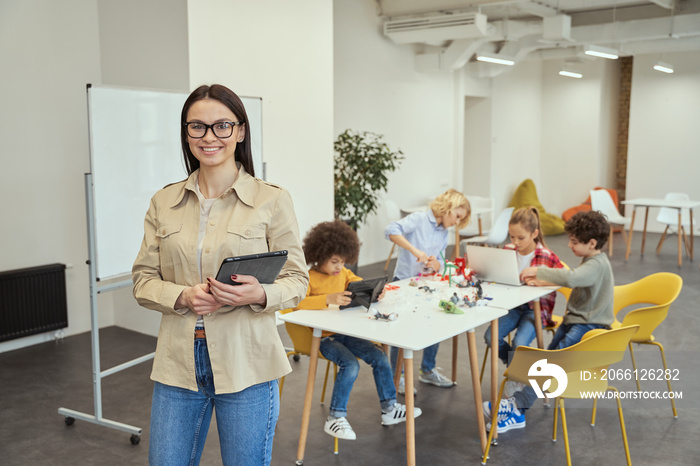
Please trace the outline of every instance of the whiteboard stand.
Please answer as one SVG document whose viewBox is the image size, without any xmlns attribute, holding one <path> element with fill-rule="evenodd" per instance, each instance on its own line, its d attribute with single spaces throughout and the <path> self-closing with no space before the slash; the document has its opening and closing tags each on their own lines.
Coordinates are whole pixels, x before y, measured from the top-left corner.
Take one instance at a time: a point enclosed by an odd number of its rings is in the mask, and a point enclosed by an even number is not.
<svg viewBox="0 0 700 466">
<path fill-rule="evenodd" d="M 80 412 L 62 407 L 58 409 L 58 414 L 65 416 L 66 425 L 72 425 L 76 419 L 86 421 L 132 434 L 130 440 L 133 445 L 140 443 L 141 428 L 102 418 L 102 399 L 101 384 L 102 378 L 154 358 L 155 352 L 143 356 L 124 363 L 107 370 L 101 371 L 100 362 L 98 308 L 97 297 L 98 293 L 111 291 L 133 285 L 131 279 L 124 280 L 103 285 L 98 282 L 97 275 L 95 239 L 93 188 L 92 173 L 85 173 L 85 180 L 88 239 L 88 257 L 90 292 L 92 355 L 94 404 L 94 415 Z"/>
</svg>

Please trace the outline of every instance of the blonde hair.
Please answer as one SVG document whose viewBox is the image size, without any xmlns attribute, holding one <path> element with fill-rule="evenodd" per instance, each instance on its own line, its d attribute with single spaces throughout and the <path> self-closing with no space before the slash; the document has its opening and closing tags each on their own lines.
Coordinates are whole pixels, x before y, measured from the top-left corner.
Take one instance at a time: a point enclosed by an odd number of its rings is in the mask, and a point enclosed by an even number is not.
<svg viewBox="0 0 700 466">
<path fill-rule="evenodd" d="M 541 227 L 540 217 L 538 209 L 532 206 L 522 207 L 514 211 L 509 222 L 509 225 L 519 225 L 532 234 L 536 230 L 538 230 L 538 236 L 535 238 L 535 242 L 541 243 L 545 248 L 546 246 L 543 233 Z"/>
<path fill-rule="evenodd" d="M 469 202 L 465 196 L 457 190 L 450 188 L 444 193 L 440 195 L 430 203 L 430 207 L 436 217 L 442 217 L 455 210 L 461 207 L 465 208 L 466 214 L 464 218 L 457 226 L 458 229 L 462 229 L 466 227 L 470 221 L 471 211 L 471 207 Z"/>
</svg>

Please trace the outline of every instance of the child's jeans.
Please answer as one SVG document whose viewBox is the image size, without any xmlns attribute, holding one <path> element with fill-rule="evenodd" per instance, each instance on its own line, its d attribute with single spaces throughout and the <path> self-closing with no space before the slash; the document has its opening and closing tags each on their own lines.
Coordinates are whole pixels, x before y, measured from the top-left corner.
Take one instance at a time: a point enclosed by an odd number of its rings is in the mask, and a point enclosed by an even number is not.
<svg viewBox="0 0 700 466">
<path fill-rule="evenodd" d="M 569 347 L 579 342 L 585 333 L 593 329 L 608 328 L 604 325 L 594 324 L 571 324 L 567 325 L 561 325 L 557 330 L 547 350 L 561 349 Z M 537 399 L 537 395 L 532 387 L 528 385 L 522 391 L 517 391 L 514 395 L 517 407 L 521 410 L 530 408 Z"/>
<path fill-rule="evenodd" d="M 339 334 L 336 334 L 325 338 L 321 341 L 320 350 L 324 357 L 337 365 L 339 370 L 334 385 L 330 408 L 330 414 L 335 417 L 346 417 L 349 396 L 359 371 L 359 365 L 357 358 L 361 359 L 372 367 L 374 379 L 382 410 L 390 411 L 396 401 L 396 391 L 389 361 L 383 350 L 370 341 Z"/>
<path fill-rule="evenodd" d="M 436 364 L 436 357 L 439 347 L 439 343 L 423 348 L 423 353 L 421 366 L 420 370 L 424 373 L 429 373 L 435 368 Z M 399 348 L 392 346 L 390 351 L 391 365 L 392 371 L 395 373 L 398 359 L 398 352 Z"/>
<path fill-rule="evenodd" d="M 507 366 L 510 362 L 514 349 L 520 346 L 527 346 L 532 342 L 535 337 L 536 333 L 534 317 L 534 311 L 530 307 L 528 302 L 515 308 L 509 310 L 507 315 L 498 318 L 498 356 Z M 491 329 L 489 325 L 486 330 L 484 337 L 487 346 L 491 344 Z M 504 340 L 513 329 L 517 329 L 516 333 L 511 345 Z"/>
</svg>

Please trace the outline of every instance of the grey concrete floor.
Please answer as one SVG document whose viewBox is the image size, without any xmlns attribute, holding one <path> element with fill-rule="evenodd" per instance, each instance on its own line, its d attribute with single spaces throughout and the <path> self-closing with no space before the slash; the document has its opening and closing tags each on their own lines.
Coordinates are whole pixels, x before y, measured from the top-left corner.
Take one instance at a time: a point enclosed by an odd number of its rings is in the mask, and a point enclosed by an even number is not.
<svg viewBox="0 0 700 466">
<path fill-rule="evenodd" d="M 79 420 L 69 427 L 57 412 L 59 406 L 93 414 L 90 335 L 86 333 L 0 355 L 0 465 L 147 465 L 149 419 L 152 387 L 149 361 L 103 379 L 103 417 L 143 428 L 140 445 L 132 445 L 127 434 Z M 624 245 L 620 235 L 615 235 L 613 263 L 616 284 L 628 283 L 660 270 L 681 274 L 685 284 L 666 321 L 655 332 L 656 339 L 664 344 L 670 369 L 678 369 L 680 378 L 672 388 L 683 396 L 676 401 L 680 416 L 674 420 L 668 400 L 622 400 L 633 465 L 675 464 L 684 465 L 699 464 L 700 403 L 694 390 L 699 381 L 700 279 L 698 260 L 678 266 L 675 238 L 670 239 L 658 257 L 654 251 L 658 235 L 648 237 L 646 255 L 640 256 L 641 235 L 636 234 L 629 262 L 624 261 Z M 323 432 L 332 387 L 329 383 L 325 404 L 319 404 L 325 364 L 319 366 L 304 465 L 345 465 L 356 464 L 405 465 L 405 426 L 381 427 L 379 405 L 370 369 L 363 367 L 350 398 L 348 418 L 359 438 L 355 441 L 340 441 L 340 455 L 333 455 L 333 439 Z M 465 338 L 460 340 L 458 385 L 448 390 L 418 383 L 416 403 L 424 412 L 416 422 L 417 463 L 428 465 L 479 464 L 480 454 Z M 567 401 L 567 415 L 574 464 L 624 464 L 621 436 L 614 400 L 600 401 L 596 427 L 590 427 L 590 401 Z M 527 412 L 527 427 L 500 435 L 499 445 L 492 449 L 488 465 L 512 465 L 566 464 L 561 427 L 556 444 L 551 441 L 552 411 L 538 402 Z M 290 465 L 295 463 L 309 358 L 292 363 L 294 370 L 286 379 L 275 439 L 272 465 Z M 101 329 L 101 362 L 103 370 L 155 350 L 155 338 L 116 327 Z M 201 465 L 221 465 L 216 427 L 212 424 Z M 637 347 L 639 368 L 661 368 L 661 361 L 656 348 Z M 572 266 L 579 262 L 566 247 L 566 236 L 547 237 L 548 245 Z M 383 275 L 384 262 L 359 268 L 359 274 L 366 278 Z M 451 345 L 444 344 L 438 355 L 438 365 L 448 370 L 451 366 Z M 664 391 L 664 382 L 644 382 L 641 390 Z M 482 335 L 486 327 L 477 329 L 479 355 L 483 355 Z M 633 382 L 616 383 L 620 390 L 635 390 Z M 292 345 L 282 325 L 279 329 L 286 347 Z M 632 368 L 628 355 L 618 368 Z M 488 394 L 489 383 L 485 380 L 482 389 Z"/>
</svg>

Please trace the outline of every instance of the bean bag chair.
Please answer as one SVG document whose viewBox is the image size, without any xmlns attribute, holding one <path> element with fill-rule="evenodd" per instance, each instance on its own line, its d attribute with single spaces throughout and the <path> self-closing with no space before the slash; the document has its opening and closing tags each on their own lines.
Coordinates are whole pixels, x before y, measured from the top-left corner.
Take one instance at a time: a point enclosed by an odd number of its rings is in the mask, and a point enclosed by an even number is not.
<svg viewBox="0 0 700 466">
<path fill-rule="evenodd" d="M 572 216 L 578 212 L 582 211 L 586 212 L 591 210 L 591 199 L 589 195 L 584 203 L 572 207 L 566 210 L 562 214 L 562 218 L 565 222 L 569 220 Z M 606 189 L 609 193 L 615 205 L 619 209 L 619 203 L 617 191 L 613 189 L 609 189 L 601 187 L 595 187 L 594 190 L 602 189 Z M 614 232 L 620 232 L 621 228 L 618 227 L 613 229 Z"/>
<path fill-rule="evenodd" d="M 516 208 L 531 206 L 537 207 L 540 217 L 542 233 L 546 236 L 558 235 L 564 233 L 564 220 L 556 215 L 548 213 L 539 201 L 534 183 L 531 179 L 525 179 L 516 189 L 512 197 L 508 206 Z"/>
</svg>

